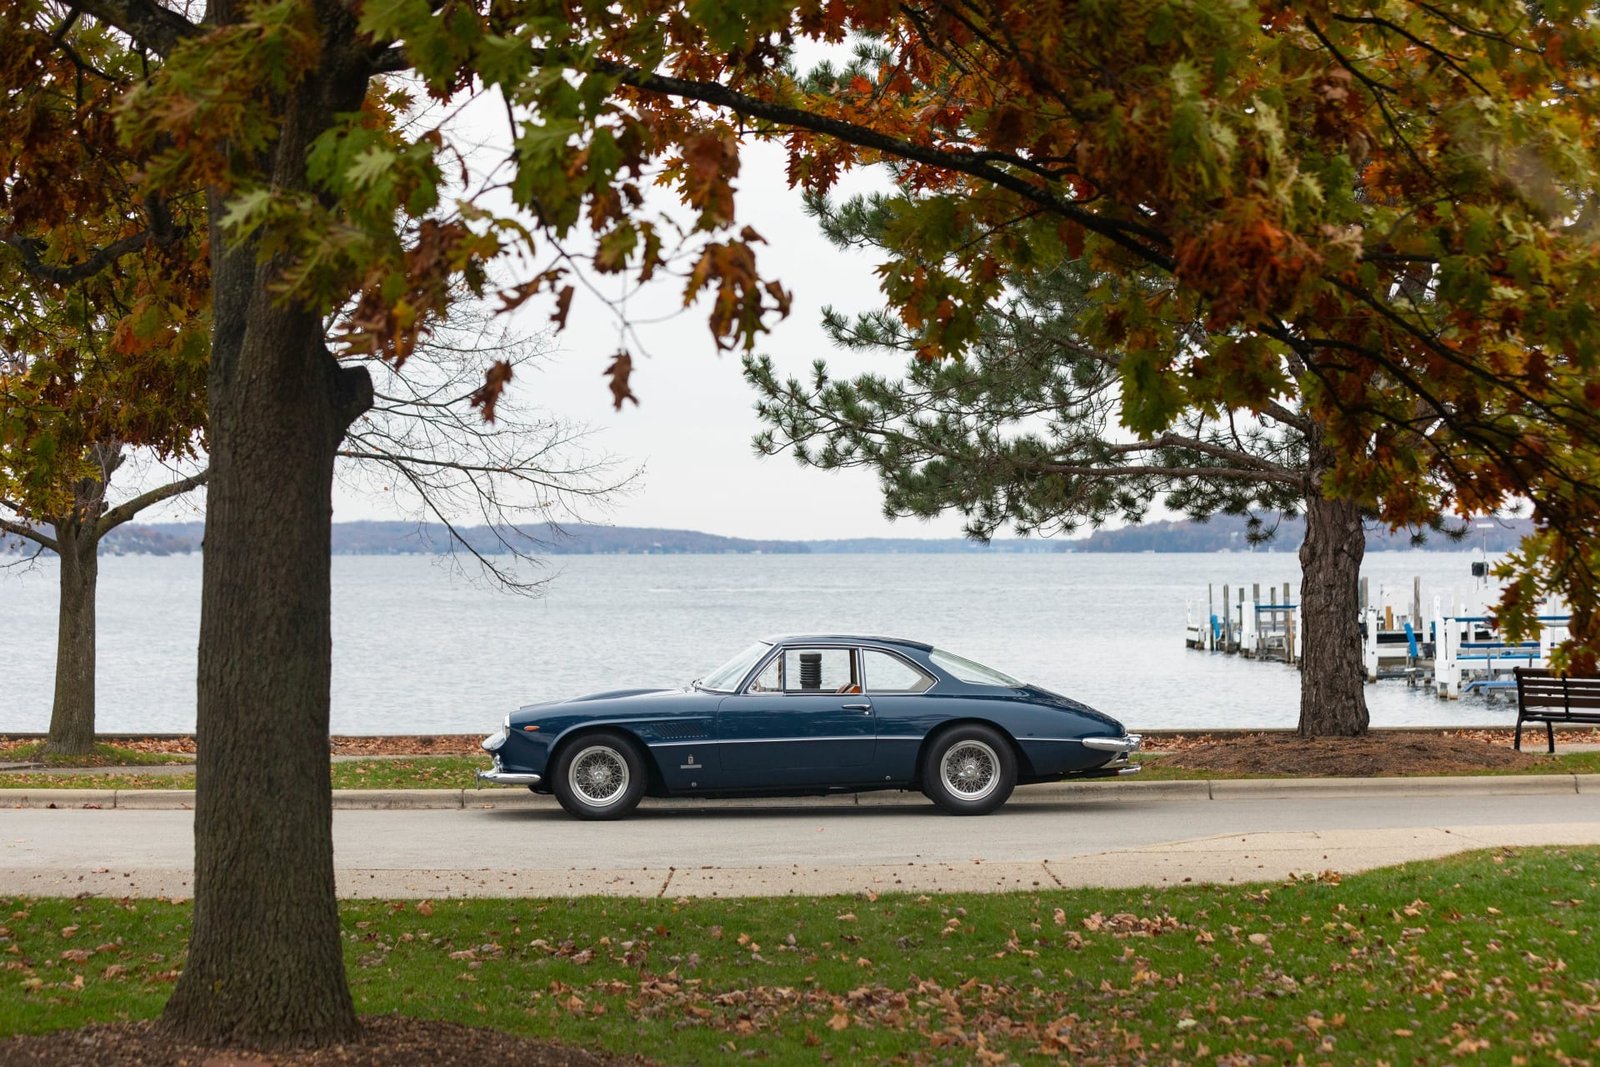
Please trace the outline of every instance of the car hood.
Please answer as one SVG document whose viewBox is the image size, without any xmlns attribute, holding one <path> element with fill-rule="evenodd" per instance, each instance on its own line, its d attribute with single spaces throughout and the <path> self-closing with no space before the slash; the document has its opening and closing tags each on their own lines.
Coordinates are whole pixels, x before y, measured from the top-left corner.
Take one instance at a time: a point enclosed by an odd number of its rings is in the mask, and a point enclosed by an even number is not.
<svg viewBox="0 0 1600 1067">
<path fill-rule="evenodd" d="M 632 688 L 613 690 L 526 705 L 513 714 L 513 721 L 524 722 L 534 718 L 556 718 L 564 716 L 586 719 L 641 715 L 704 713 L 714 710 L 723 695 L 685 688 Z"/>
<path fill-rule="evenodd" d="M 521 706 L 518 711 L 545 710 L 603 700 L 631 700 L 649 697 L 659 698 L 665 696 L 684 693 L 685 689 L 634 688 L 613 690 L 567 698 L 561 698 L 538 702 Z"/>
</svg>

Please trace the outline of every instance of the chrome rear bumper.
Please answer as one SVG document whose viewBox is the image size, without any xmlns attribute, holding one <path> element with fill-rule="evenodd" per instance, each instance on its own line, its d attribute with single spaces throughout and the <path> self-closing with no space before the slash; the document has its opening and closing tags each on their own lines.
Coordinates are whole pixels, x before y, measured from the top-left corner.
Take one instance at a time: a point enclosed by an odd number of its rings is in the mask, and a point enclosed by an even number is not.
<svg viewBox="0 0 1600 1067">
<path fill-rule="evenodd" d="M 1107 737 L 1091 737 L 1082 739 L 1081 743 L 1084 747 L 1095 750 L 1115 752 L 1127 754 L 1140 750 L 1143 736 L 1136 734 L 1129 734 L 1119 738 Z"/>
</svg>

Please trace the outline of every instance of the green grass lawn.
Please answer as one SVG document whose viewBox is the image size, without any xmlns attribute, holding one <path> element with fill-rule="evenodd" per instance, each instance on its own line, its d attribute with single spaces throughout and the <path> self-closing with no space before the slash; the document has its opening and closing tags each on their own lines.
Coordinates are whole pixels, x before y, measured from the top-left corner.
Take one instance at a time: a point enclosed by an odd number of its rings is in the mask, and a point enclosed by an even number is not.
<svg viewBox="0 0 1600 1067">
<path fill-rule="evenodd" d="M 412 757 L 335 761 L 332 765 L 332 784 L 335 789 L 454 789 L 473 787 L 475 771 L 488 769 L 490 765 L 486 758 L 470 756 L 444 756 L 440 757 Z M 0 788 L 176 789 L 194 789 L 193 773 L 176 774 L 102 773 L 87 770 L 82 773 L 67 775 L 20 772 L 0 772 Z"/>
<path fill-rule="evenodd" d="M 0 762 L 35 762 L 58 767 L 128 767 L 193 763 L 193 755 L 159 752 L 151 752 L 104 743 L 96 743 L 89 754 L 71 756 L 43 754 L 44 742 L 31 742 L 0 749 Z"/>
<path fill-rule="evenodd" d="M 717 900 L 525 900 L 352 902 L 342 906 L 348 971 L 359 1010 L 453 1020 L 686 1065 L 749 1055 L 762 1063 L 874 1062 L 1273 1063 L 1588 1063 L 1600 1058 L 1600 941 L 1592 927 L 1600 848 L 1500 850 L 1352 876 L 1243 887 L 1194 887 L 1146 891 L 1061 890 L 1021 894 Z M 183 964 L 190 907 L 165 901 L 0 900 L 0 1033 L 37 1032 L 157 1014 Z"/>
</svg>

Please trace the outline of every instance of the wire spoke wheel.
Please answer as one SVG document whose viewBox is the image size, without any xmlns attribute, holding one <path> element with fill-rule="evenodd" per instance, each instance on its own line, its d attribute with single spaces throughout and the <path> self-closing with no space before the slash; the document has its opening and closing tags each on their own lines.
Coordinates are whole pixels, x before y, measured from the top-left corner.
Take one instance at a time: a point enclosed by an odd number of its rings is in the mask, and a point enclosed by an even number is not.
<svg viewBox="0 0 1600 1067">
<path fill-rule="evenodd" d="M 1018 780 L 1017 759 L 1008 737 L 986 723 L 959 724 L 940 733 L 930 740 L 919 761 L 921 789 L 942 810 L 953 815 L 984 815 L 1002 806 L 1011 794 Z"/>
<path fill-rule="evenodd" d="M 594 746 L 578 752 L 569 764 L 568 783 L 574 793 L 590 804 L 604 805 L 612 802 L 627 790 L 630 780 L 630 769 L 620 753 L 610 746 Z"/>
<path fill-rule="evenodd" d="M 968 739 L 951 746 L 940 761 L 940 773 L 945 785 L 951 793 L 963 800 L 974 801 L 982 800 L 995 790 L 1000 780 L 998 756 L 990 746 L 981 741 Z"/>
<path fill-rule="evenodd" d="M 570 814 L 582 819 L 611 820 L 623 818 L 633 811 L 646 791 L 650 775 L 647 759 L 636 740 L 618 731 L 605 730 L 582 736 L 560 750 L 554 761 L 550 789 L 563 808 Z"/>
</svg>

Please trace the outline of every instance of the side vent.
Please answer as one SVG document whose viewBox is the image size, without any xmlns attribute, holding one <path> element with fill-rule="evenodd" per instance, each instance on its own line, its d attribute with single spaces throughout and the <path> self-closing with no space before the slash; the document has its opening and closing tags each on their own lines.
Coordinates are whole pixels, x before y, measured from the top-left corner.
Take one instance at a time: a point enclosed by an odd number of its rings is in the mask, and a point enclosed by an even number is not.
<svg viewBox="0 0 1600 1067">
<path fill-rule="evenodd" d="M 709 736 L 708 720 L 683 720 L 656 723 L 651 727 L 658 740 L 667 741 L 702 739 Z"/>
</svg>

